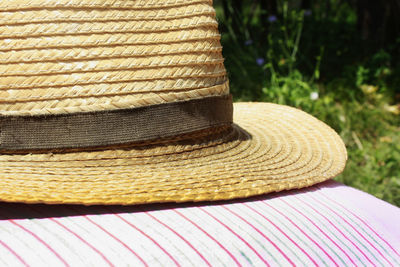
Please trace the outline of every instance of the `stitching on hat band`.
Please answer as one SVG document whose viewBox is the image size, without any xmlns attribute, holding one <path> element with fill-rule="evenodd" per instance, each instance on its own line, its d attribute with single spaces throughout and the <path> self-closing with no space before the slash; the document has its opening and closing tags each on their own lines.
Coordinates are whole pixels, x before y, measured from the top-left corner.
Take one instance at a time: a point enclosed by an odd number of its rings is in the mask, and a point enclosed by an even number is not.
<svg viewBox="0 0 400 267">
<path fill-rule="evenodd" d="M 29 153 L 41 150 L 77 149 L 95 147 L 104 147 L 166 138 L 202 130 L 231 125 L 233 114 L 232 95 L 224 96 L 215 96 L 189 100 L 128 109 L 120 109 L 116 110 L 63 114 L 28 116 L 0 116 L 0 153 L 17 153 L 22 151 Z"/>
</svg>

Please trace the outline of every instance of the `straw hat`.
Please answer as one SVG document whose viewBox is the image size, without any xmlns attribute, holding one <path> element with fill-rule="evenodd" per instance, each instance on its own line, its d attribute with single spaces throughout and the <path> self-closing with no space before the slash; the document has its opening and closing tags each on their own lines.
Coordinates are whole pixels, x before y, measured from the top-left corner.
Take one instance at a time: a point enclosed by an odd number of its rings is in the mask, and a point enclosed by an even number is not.
<svg viewBox="0 0 400 267">
<path fill-rule="evenodd" d="M 237 103 L 232 106 L 212 0 L 56 0 L 7 0 L 0 3 L 0 200 L 34 203 L 129 204 L 230 199 L 307 186 L 332 178 L 343 170 L 347 156 L 343 142 L 331 128 L 315 118 L 295 108 L 267 103 Z"/>
</svg>

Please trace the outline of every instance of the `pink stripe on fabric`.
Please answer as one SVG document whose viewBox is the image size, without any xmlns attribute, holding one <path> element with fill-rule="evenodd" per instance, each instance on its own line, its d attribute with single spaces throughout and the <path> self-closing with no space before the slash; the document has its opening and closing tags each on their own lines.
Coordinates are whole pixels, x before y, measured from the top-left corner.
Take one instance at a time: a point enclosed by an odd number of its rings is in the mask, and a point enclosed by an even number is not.
<svg viewBox="0 0 400 267">
<path fill-rule="evenodd" d="M 173 229 L 168 225 L 157 218 L 153 215 L 148 212 L 145 212 L 146 214 L 159 223 L 168 229 L 176 235 L 182 240 L 191 248 L 195 251 L 204 262 L 209 266 L 211 266 L 211 265 L 207 260 L 192 244 L 180 234 Z"/>
<path fill-rule="evenodd" d="M 321 249 L 328 258 L 337 266 L 339 266 L 338 264 L 328 252 L 323 248 L 322 247 L 322 246 L 313 239 L 311 239 L 311 237 L 307 235 L 306 235 L 316 246 L 317 244 L 317 247 Z M 297 211 L 297 209 L 296 209 L 286 201 L 282 198 L 279 198 L 280 200 L 293 209 Z"/>
<path fill-rule="evenodd" d="M 304 202 L 306 205 L 312 209 L 318 214 L 326 220 L 332 226 L 347 240 L 365 257 L 371 264 L 375 266 L 365 253 L 350 239 L 330 220 L 326 216 L 322 214 L 317 210 L 312 207 L 312 206 L 305 202 Z"/>
<path fill-rule="evenodd" d="M 49 217 L 47 218 L 46 218 L 60 226 L 70 233 L 72 234 L 84 243 L 98 254 L 111 266 L 113 266 L 113 265 L 102 253 L 80 236 L 63 224 L 54 218 L 53 217 Z M 44 216 L 46 216 L 46 214 L 41 211 L 39 210 L 41 209 L 36 209 L 34 206 L 30 205 L 29 208 L 40 214 Z"/>
<path fill-rule="evenodd" d="M 114 235 L 112 234 L 104 228 L 89 218 L 88 216 L 84 215 L 83 217 L 87 219 L 90 222 L 95 225 L 104 232 L 110 236 L 121 244 L 127 249 L 134 255 L 142 262 L 144 266 L 148 266 L 148 264 L 144 261 L 142 257 L 141 257 L 125 243 L 118 238 Z"/>
<path fill-rule="evenodd" d="M 321 201 L 311 196 L 312 200 L 313 199 L 328 209 L 340 218 L 354 230 L 372 247 L 384 258 L 386 262 L 392 266 L 393 266 L 393 264 L 389 262 L 387 258 L 382 254 L 380 250 L 375 247 L 372 243 L 347 220 L 345 218 L 335 211 Z"/>
<path fill-rule="evenodd" d="M 178 211 L 174 209 L 173 210 L 173 211 L 183 218 L 189 222 L 201 231 L 212 240 L 216 243 L 218 244 L 218 246 L 222 248 L 233 260 L 237 265 L 238 266 L 242 266 L 233 254 L 230 252 L 219 242 L 206 231 L 194 222 L 188 218 Z"/>
<path fill-rule="evenodd" d="M 340 203 L 334 200 L 329 197 L 324 193 L 321 191 L 319 191 L 319 193 L 332 202 L 335 203 L 357 218 L 360 221 L 369 229 L 380 239 L 398 256 L 400 257 L 400 255 L 390 244 L 387 240 L 386 240 L 378 233 L 366 222 L 363 219 Z M 317 187 L 320 189 L 321 189 L 321 187 Z"/>
<path fill-rule="evenodd" d="M 304 231 L 292 220 L 280 211 L 275 208 L 264 201 L 261 202 L 263 203 L 271 208 L 280 214 L 286 219 L 295 227 L 305 236 L 319 248 L 336 266 L 339 266 L 327 252 L 312 238 Z M 276 199 L 282 199 L 280 200 L 287 204 L 283 199 L 279 198 Z"/>
<path fill-rule="evenodd" d="M 116 213 L 112 213 L 112 214 L 120 219 L 139 232 L 150 240 L 161 250 L 174 262 L 176 266 L 180 266 L 180 265 L 175 258 L 154 239 L 143 231 L 127 220 L 118 214 Z"/>
<path fill-rule="evenodd" d="M 204 209 L 200 207 L 197 208 L 201 210 L 205 213 L 211 217 L 227 229 L 233 234 L 237 237 L 249 247 L 267 266 L 270 266 L 268 262 L 258 253 L 256 249 L 255 249 L 246 241 L 239 235 L 235 232 L 228 226 L 214 216 Z"/>
<path fill-rule="evenodd" d="M 0 244 L 8 250 L 12 254 L 25 266 L 29 266 L 23 259 L 19 254 L 18 254 L 10 247 L 4 242 L 1 240 L 0 239 Z"/>
<path fill-rule="evenodd" d="M 114 266 L 103 253 L 102 253 L 96 248 L 84 239 L 79 235 L 60 222 L 54 218 L 46 218 L 52 221 L 60 226 L 70 233 L 72 234 L 88 246 L 92 249 L 104 259 L 110 266 Z"/>
<path fill-rule="evenodd" d="M 294 263 L 281 249 L 270 239 L 257 228 L 241 216 L 231 210 L 225 206 L 221 206 L 239 218 L 246 223 L 255 230 L 269 242 L 279 251 L 282 255 L 292 266 L 296 266 Z"/>
<path fill-rule="evenodd" d="M 341 251 L 345 254 L 348 259 L 352 262 L 355 267 L 356 265 L 356 264 L 353 260 L 347 253 L 347 252 L 340 247 L 330 236 L 326 233 L 313 221 L 306 215 L 297 209 L 293 207 L 292 208 L 294 209 L 309 221 L 326 237 Z M 304 204 L 305 204 L 303 200 L 302 199 L 295 196 L 292 196 L 296 199 Z"/>
<path fill-rule="evenodd" d="M 289 240 L 298 248 L 312 261 L 315 266 L 319 266 L 318 265 L 312 257 L 301 247 L 300 247 L 298 243 L 296 242 L 279 227 L 265 216 L 261 213 L 252 207 L 247 204 L 248 203 L 243 203 L 244 205 L 245 206 L 250 209 L 257 214 L 262 217 L 271 224 L 281 233 Z"/>
<path fill-rule="evenodd" d="M 31 235 L 41 243 L 59 259 L 65 266 L 69 266 L 69 265 L 54 249 L 37 235 L 28 229 L 14 221 L 15 220 L 10 219 L 8 221 L 17 226 L 23 230 Z"/>
</svg>

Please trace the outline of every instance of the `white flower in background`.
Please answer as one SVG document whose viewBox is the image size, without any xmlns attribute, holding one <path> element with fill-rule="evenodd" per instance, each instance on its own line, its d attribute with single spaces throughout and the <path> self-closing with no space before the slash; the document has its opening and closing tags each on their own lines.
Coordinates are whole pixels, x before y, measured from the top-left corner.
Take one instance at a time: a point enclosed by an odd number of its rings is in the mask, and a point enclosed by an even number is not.
<svg viewBox="0 0 400 267">
<path fill-rule="evenodd" d="M 315 91 L 310 94 L 310 99 L 312 100 L 316 100 L 320 97 L 319 96 L 318 92 L 315 92 Z"/>
</svg>

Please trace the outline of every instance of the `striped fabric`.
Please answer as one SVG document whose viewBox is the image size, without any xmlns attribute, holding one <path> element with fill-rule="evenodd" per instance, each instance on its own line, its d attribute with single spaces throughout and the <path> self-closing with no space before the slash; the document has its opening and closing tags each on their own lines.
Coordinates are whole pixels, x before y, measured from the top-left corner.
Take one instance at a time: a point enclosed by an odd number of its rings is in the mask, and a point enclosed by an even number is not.
<svg viewBox="0 0 400 267">
<path fill-rule="evenodd" d="M 400 209 L 359 191 L 329 180 L 328 182 L 306 189 L 268 195 L 248 200 L 215 203 L 159 205 L 129 207 L 111 206 L 100 206 L 92 207 L 59 205 L 55 206 L 0 203 L 0 266 L 175 266 L 355 266 L 400 266 Z"/>
</svg>

